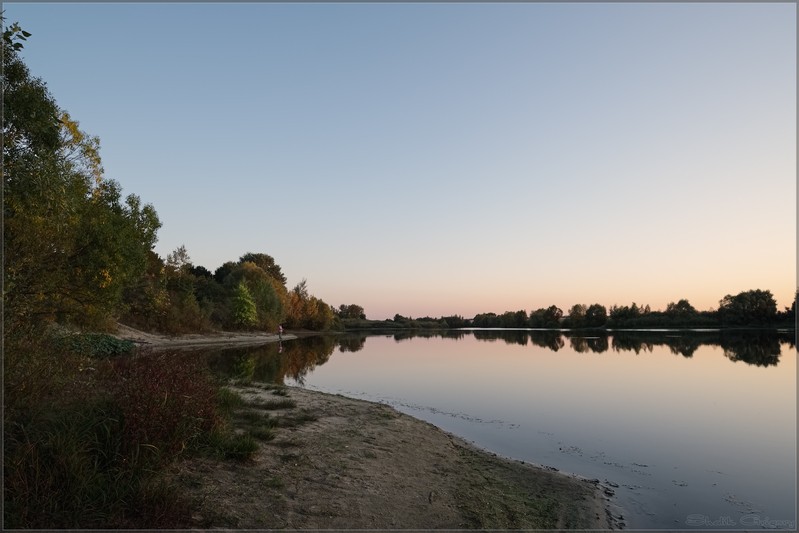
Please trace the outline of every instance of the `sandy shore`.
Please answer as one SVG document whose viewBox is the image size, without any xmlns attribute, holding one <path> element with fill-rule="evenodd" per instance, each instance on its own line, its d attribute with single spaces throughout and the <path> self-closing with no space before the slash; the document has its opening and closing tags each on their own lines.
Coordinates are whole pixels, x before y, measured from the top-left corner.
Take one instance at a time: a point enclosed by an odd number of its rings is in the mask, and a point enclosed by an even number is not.
<svg viewBox="0 0 799 533">
<path fill-rule="evenodd" d="M 221 332 L 202 334 L 191 334 L 176 336 L 170 336 L 145 332 L 120 324 L 114 336 L 133 342 L 138 346 L 156 349 L 192 349 L 208 347 L 217 347 L 221 348 L 262 344 L 279 341 L 280 339 L 277 333 L 254 332 Z M 298 338 L 297 333 L 284 333 L 281 340 L 290 340 Z"/>
<path fill-rule="evenodd" d="M 279 421 L 270 440 L 261 441 L 258 453 L 246 463 L 197 458 L 180 463 L 172 475 L 194 501 L 198 512 L 193 518 L 195 528 L 290 529 L 579 529 L 602 530 L 623 528 L 620 517 L 613 514 L 597 480 L 589 481 L 502 458 L 483 451 L 431 425 L 398 412 L 388 406 L 302 389 L 255 384 L 233 387 L 247 401 L 236 417 L 238 431 L 250 430 L 265 416 Z M 283 402 L 283 408 L 276 408 L 276 399 Z"/>
</svg>

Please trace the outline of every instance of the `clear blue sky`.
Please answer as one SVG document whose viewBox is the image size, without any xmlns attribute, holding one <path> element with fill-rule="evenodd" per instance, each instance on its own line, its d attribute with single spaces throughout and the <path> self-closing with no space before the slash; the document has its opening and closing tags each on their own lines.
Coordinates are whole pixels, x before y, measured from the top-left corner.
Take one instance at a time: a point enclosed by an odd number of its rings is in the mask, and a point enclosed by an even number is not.
<svg viewBox="0 0 799 533">
<path fill-rule="evenodd" d="M 359 303 L 371 318 L 475 313 L 582 304 L 650 304 L 654 310 L 685 297 L 698 309 L 715 308 L 723 295 L 756 288 L 772 290 L 780 307 L 790 305 L 796 285 L 796 5 L 720 3 L 572 4 L 533 3 L 349 4 L 39 4 L 5 3 L 6 18 L 33 33 L 22 53 L 33 74 L 45 80 L 56 99 L 89 133 L 100 136 L 105 173 L 155 207 L 163 223 L 156 250 L 162 257 L 184 243 L 194 263 L 212 270 L 248 251 L 272 254 L 293 285 L 306 277 L 311 292 L 331 304 Z"/>
</svg>

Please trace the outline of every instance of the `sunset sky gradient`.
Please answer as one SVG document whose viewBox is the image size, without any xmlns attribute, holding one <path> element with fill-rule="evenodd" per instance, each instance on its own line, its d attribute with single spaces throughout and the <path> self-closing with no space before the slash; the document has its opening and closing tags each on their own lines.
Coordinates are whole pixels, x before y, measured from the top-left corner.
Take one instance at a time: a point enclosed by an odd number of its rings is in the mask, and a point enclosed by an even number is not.
<svg viewBox="0 0 799 533">
<path fill-rule="evenodd" d="M 212 270 L 248 252 L 269 253 L 282 268 L 292 286 L 305 277 L 311 293 L 334 305 L 358 303 L 369 317 L 463 315 L 585 303 L 650 305 L 655 310 L 684 297 L 700 310 L 717 307 L 722 296 L 756 288 L 772 290 L 780 308 L 790 305 L 796 286 L 796 4 L 723 3 L 561 4 L 545 3 L 156 4 L 4 4 L 5 17 L 32 33 L 22 54 L 33 74 L 43 79 L 56 99 L 88 132 L 101 138 L 105 174 L 155 207 L 163 223 L 156 250 L 162 257 L 184 243 L 194 263 Z"/>
</svg>

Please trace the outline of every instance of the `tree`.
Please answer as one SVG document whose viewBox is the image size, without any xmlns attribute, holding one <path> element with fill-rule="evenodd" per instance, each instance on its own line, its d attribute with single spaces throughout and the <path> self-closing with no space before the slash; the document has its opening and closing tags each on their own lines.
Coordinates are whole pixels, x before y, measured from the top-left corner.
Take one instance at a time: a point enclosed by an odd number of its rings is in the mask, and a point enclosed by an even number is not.
<svg viewBox="0 0 799 533">
<path fill-rule="evenodd" d="M 671 321 L 679 323 L 690 323 L 697 320 L 698 314 L 697 310 L 686 299 L 682 299 L 675 303 L 671 302 L 666 306 L 665 314 Z"/>
<path fill-rule="evenodd" d="M 563 311 L 555 305 L 552 305 L 545 310 L 543 316 L 545 327 L 552 328 L 559 328 L 561 319 L 563 316 Z"/>
<path fill-rule="evenodd" d="M 239 263 L 249 262 L 253 263 L 275 279 L 285 286 L 287 279 L 283 274 L 280 266 L 276 264 L 273 258 L 269 255 L 262 253 L 253 253 L 249 252 L 240 257 Z"/>
<path fill-rule="evenodd" d="M 738 325 L 762 325 L 773 321 L 777 314 L 777 306 L 771 291 L 757 290 L 743 291 L 735 296 L 727 295 L 719 302 L 718 315 L 723 324 Z"/>
<path fill-rule="evenodd" d="M 607 321 L 607 315 L 606 308 L 599 304 L 593 304 L 585 310 L 584 325 L 587 327 L 599 327 L 604 326 Z"/>
<path fill-rule="evenodd" d="M 666 310 L 666 314 L 672 316 L 687 316 L 696 314 L 697 310 L 685 299 L 681 299 L 676 303 L 672 302 L 667 305 Z"/>
<path fill-rule="evenodd" d="M 486 328 L 499 327 L 500 324 L 498 316 L 495 313 L 492 312 L 488 313 L 484 313 L 475 315 L 473 319 L 473 323 L 474 327 L 482 328 Z"/>
<path fill-rule="evenodd" d="M 161 257 L 151 250 L 147 256 L 147 261 L 145 270 L 136 281 L 128 285 L 123 292 L 123 301 L 125 308 L 122 318 L 126 324 L 147 330 L 159 330 L 163 328 L 170 305 L 170 301 L 165 274 L 165 264 Z"/>
<path fill-rule="evenodd" d="M 256 325 L 258 317 L 257 314 L 257 308 L 252 296 L 243 280 L 236 285 L 233 302 L 233 316 L 234 322 L 238 327 L 250 328 Z"/>
<path fill-rule="evenodd" d="M 320 330 L 327 329 L 333 324 L 334 316 L 333 309 L 326 303 L 310 294 L 307 285 L 307 281 L 304 279 L 289 292 L 288 299 L 288 311 L 286 317 L 287 326 L 291 328 L 304 328 L 314 330 Z"/>
<path fill-rule="evenodd" d="M 283 284 L 252 262 L 247 261 L 233 265 L 231 271 L 225 278 L 225 284 L 229 287 L 235 287 L 239 282 L 244 282 L 251 293 L 257 307 L 257 327 L 266 330 L 274 330 L 284 319 L 289 309 L 290 302 L 289 297 Z"/>
<path fill-rule="evenodd" d="M 228 261 L 216 269 L 214 273 L 214 278 L 218 283 L 222 284 L 226 283 L 228 276 L 237 268 L 238 264 L 232 261 Z"/>
<path fill-rule="evenodd" d="M 585 305 L 581 304 L 575 304 L 570 308 L 568 318 L 570 327 L 581 327 L 584 325 L 585 317 L 587 309 Z"/>
<path fill-rule="evenodd" d="M 563 316 L 563 311 L 555 305 L 553 305 L 545 309 L 543 308 L 531 312 L 529 322 L 530 327 L 539 328 L 559 328 L 561 324 L 560 323 Z"/>
<path fill-rule="evenodd" d="M 213 279 L 213 274 L 209 270 L 202 266 L 194 266 L 190 268 L 190 273 L 194 276 L 198 278 Z"/>
<path fill-rule="evenodd" d="M 341 304 L 338 310 L 338 315 L 342 318 L 363 319 L 367 319 L 363 307 L 355 304 L 351 304 L 347 305 Z"/>
<path fill-rule="evenodd" d="M 124 288 L 142 275 L 147 265 L 147 255 L 154 245 L 160 223 L 154 209 L 132 194 L 123 201 L 118 183 L 104 178 L 99 152 L 99 140 L 82 132 L 77 122 L 59 108 L 41 80 L 33 77 L 16 52 L 13 27 L 3 33 L 3 104 L 4 282 L 5 315 L 10 322 L 29 322 L 54 318 L 86 324 L 102 325 L 119 312 Z"/>
<path fill-rule="evenodd" d="M 185 245 L 182 245 L 167 255 L 166 264 L 169 267 L 177 271 L 182 271 L 189 272 L 193 267 L 191 260 L 185 247 Z"/>
<path fill-rule="evenodd" d="M 542 308 L 532 311 L 531 311 L 528 319 L 528 323 L 529 327 L 534 328 L 541 328 L 545 327 L 545 318 L 544 318 L 546 310 Z"/>
<path fill-rule="evenodd" d="M 799 299 L 799 291 L 795 292 L 795 297 L 790 307 L 785 307 L 785 312 L 784 310 L 783 316 L 784 320 L 788 322 L 796 322 L 796 307 L 797 299 Z"/>
<path fill-rule="evenodd" d="M 527 326 L 529 318 L 525 310 L 520 310 L 515 312 L 511 311 L 507 311 L 499 317 L 501 327 L 508 328 L 521 328 Z"/>
</svg>

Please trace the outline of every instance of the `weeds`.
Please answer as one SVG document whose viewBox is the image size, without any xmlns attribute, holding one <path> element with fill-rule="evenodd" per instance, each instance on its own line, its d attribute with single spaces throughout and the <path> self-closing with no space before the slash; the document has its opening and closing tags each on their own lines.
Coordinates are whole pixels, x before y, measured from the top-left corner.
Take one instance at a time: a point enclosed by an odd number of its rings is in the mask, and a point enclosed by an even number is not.
<svg viewBox="0 0 799 533">
<path fill-rule="evenodd" d="M 190 516 L 187 505 L 175 492 L 174 488 L 160 482 L 151 474 L 153 466 L 161 461 L 160 452 L 154 448 L 143 447 L 131 453 L 124 453 L 121 412 L 117 405 L 107 399 L 99 399 L 91 404 L 68 405 L 31 420 L 6 425 L 5 442 L 5 496 L 4 525 L 10 528 L 178 527 L 188 525 Z"/>
<path fill-rule="evenodd" d="M 240 394 L 226 387 L 221 387 L 217 390 L 216 399 L 217 406 L 220 411 L 220 414 L 228 416 L 232 414 L 234 410 L 243 406 L 245 402 L 244 401 Z"/>
<path fill-rule="evenodd" d="M 220 458 L 241 461 L 246 461 L 257 451 L 258 445 L 254 437 L 249 433 L 237 434 L 227 431 L 216 431 L 211 434 L 209 442 L 209 448 L 213 454 Z"/>
<path fill-rule="evenodd" d="M 109 388 L 120 406 L 125 423 L 123 430 L 125 442 L 151 445 L 173 456 L 195 445 L 198 438 L 212 430 L 217 422 L 217 392 L 207 369 L 199 358 L 191 354 L 158 352 L 130 358 L 114 360 L 110 368 Z"/>
<path fill-rule="evenodd" d="M 248 402 L 248 405 L 266 410 L 273 410 L 288 409 L 296 407 L 297 405 L 296 401 L 288 398 L 271 400 L 267 400 L 258 398 Z"/>
<path fill-rule="evenodd" d="M 4 412 L 4 526 L 9 528 L 70 529 L 99 528 L 177 528 L 191 525 L 190 506 L 160 474 L 165 466 L 186 453 L 207 449 L 212 435 L 225 432 L 224 420 L 219 416 L 218 391 L 201 359 L 189 354 L 160 352 L 92 362 L 50 340 L 35 340 L 15 341 L 13 351 L 6 351 L 6 365 L 13 372 L 6 374 L 5 395 L 11 407 Z M 249 457 L 258 446 L 253 436 L 227 436 L 223 456 L 239 459 Z"/>
<path fill-rule="evenodd" d="M 248 403 L 240 394 L 215 382 L 204 359 L 186 352 L 146 352 L 114 358 L 130 349 L 127 344 L 106 335 L 74 335 L 58 338 L 32 331 L 18 331 L 6 342 L 4 388 L 4 526 L 10 528 L 65 529 L 150 529 L 183 528 L 191 526 L 191 506 L 163 473 L 166 466 L 184 456 L 199 454 L 246 462 L 259 448 L 259 442 L 272 442 L 277 427 L 293 427 L 316 417 L 305 410 L 279 419 L 263 412 L 296 407 L 281 385 L 270 389 L 278 398 Z M 236 434 L 230 420 L 244 426 L 244 433 Z"/>
<path fill-rule="evenodd" d="M 275 434 L 272 427 L 264 427 L 253 428 L 249 432 L 251 436 L 258 440 L 263 441 L 270 441 L 275 438 Z"/>
<path fill-rule="evenodd" d="M 306 409 L 301 409 L 297 414 L 281 416 L 278 420 L 278 426 L 288 428 L 297 427 L 305 423 L 318 420 L 318 416 Z"/>
</svg>

